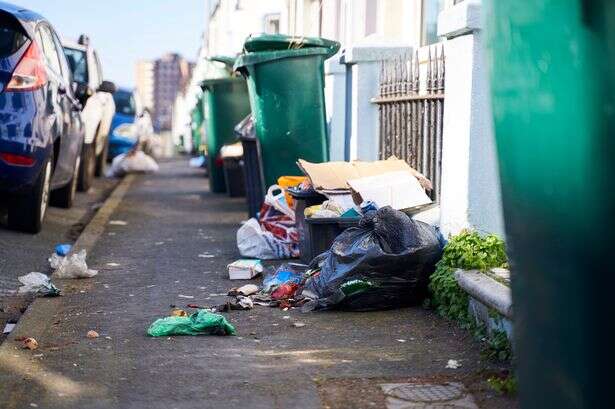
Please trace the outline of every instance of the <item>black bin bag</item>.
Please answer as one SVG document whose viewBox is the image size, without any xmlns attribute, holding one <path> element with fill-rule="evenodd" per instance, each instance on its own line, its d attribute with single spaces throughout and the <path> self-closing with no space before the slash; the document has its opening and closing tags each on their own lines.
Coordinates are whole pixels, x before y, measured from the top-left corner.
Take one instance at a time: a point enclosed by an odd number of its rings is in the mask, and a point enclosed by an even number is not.
<svg viewBox="0 0 615 409">
<path fill-rule="evenodd" d="M 395 210 L 390 207 L 384 207 L 378 210 L 370 212 L 362 218 L 358 227 L 348 228 L 336 238 L 330 249 L 316 257 L 311 263 L 310 268 L 320 267 L 320 273 L 312 276 L 306 281 L 302 291 L 303 296 L 313 300 L 304 305 L 304 310 L 319 309 L 335 309 L 362 311 L 388 309 L 419 304 L 426 295 L 428 280 L 442 254 L 443 240 L 436 228 L 422 222 L 413 220 L 403 212 Z"/>
</svg>

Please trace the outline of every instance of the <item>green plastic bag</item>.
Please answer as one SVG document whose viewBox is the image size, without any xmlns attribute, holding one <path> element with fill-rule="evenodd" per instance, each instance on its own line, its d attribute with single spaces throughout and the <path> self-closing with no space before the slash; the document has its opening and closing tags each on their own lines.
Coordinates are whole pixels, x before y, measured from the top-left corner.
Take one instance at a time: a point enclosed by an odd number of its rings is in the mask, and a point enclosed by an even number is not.
<svg viewBox="0 0 615 409">
<path fill-rule="evenodd" d="M 150 325 L 147 332 L 149 336 L 192 335 L 236 335 L 235 329 L 223 316 L 209 312 L 203 309 L 187 317 L 170 316 L 157 320 Z"/>
</svg>

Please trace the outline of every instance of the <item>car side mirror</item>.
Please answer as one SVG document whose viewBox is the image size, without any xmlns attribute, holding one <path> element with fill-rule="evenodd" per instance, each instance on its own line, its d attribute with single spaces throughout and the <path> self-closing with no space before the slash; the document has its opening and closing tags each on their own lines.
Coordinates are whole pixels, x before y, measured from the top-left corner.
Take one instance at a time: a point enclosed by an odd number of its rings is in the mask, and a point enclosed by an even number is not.
<svg viewBox="0 0 615 409">
<path fill-rule="evenodd" d="M 98 90 L 100 92 L 104 92 L 112 94 L 116 92 L 117 88 L 115 84 L 113 82 L 109 81 L 103 81 L 99 87 Z"/>
</svg>

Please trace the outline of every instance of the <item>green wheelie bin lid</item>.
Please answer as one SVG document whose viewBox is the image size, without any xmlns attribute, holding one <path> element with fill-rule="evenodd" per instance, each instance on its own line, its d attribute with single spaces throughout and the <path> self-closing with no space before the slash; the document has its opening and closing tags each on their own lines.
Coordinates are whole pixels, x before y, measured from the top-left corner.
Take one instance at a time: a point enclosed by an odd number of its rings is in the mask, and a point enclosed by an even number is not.
<svg viewBox="0 0 615 409">
<path fill-rule="evenodd" d="M 274 51 L 308 48 L 320 48 L 327 49 L 331 56 L 338 52 L 341 44 L 335 41 L 317 37 L 310 37 L 292 36 L 280 34 L 263 34 L 253 34 L 248 37 L 244 44 L 244 51 L 249 52 Z"/>
<path fill-rule="evenodd" d="M 216 62 L 224 64 L 226 68 L 229 72 L 233 72 L 233 67 L 238 57 L 219 55 L 215 55 L 217 56 L 212 56 L 207 58 L 208 61 Z"/>
</svg>

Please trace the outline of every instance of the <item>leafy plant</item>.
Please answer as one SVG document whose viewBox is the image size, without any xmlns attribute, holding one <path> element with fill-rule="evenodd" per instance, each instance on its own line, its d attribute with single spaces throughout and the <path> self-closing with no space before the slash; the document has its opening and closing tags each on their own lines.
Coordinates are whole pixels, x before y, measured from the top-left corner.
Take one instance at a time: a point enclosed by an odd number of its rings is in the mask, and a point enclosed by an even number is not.
<svg viewBox="0 0 615 409">
<path fill-rule="evenodd" d="M 474 231 L 464 230 L 448 242 L 444 249 L 442 259 L 437 263 L 435 272 L 431 275 L 429 287 L 432 296 L 429 304 L 435 307 L 438 313 L 444 317 L 458 322 L 463 327 L 473 330 L 475 337 L 484 341 L 484 355 L 490 360 L 508 361 L 512 356 L 512 349 L 505 331 L 497 330 L 487 331 L 484 325 L 476 323 L 468 310 L 469 295 L 459 287 L 453 273 L 458 269 L 486 271 L 495 267 L 506 267 L 508 262 L 503 241 L 495 235 L 482 236 Z M 490 311 L 490 315 L 495 314 L 499 316 L 495 311 Z"/>
<path fill-rule="evenodd" d="M 505 331 L 493 330 L 485 337 L 485 346 L 483 353 L 488 360 L 505 362 L 512 358 L 512 346 Z"/>
<path fill-rule="evenodd" d="M 454 276 L 454 271 L 458 269 L 487 271 L 489 268 L 507 266 L 507 260 L 504 242 L 495 235 L 482 236 L 474 231 L 464 230 L 448 242 L 444 249 L 442 259 L 436 264 L 436 271 L 432 274 L 429 287 L 432 294 L 432 302 L 440 315 L 458 321 L 465 326 L 471 326 L 471 320 L 468 310 L 468 296 L 458 285 Z"/>
<path fill-rule="evenodd" d="M 509 395 L 514 395 L 517 390 L 517 381 L 514 375 L 510 374 L 506 374 L 505 376 L 493 376 L 487 379 L 487 382 L 493 390 L 500 394 Z"/>
</svg>

